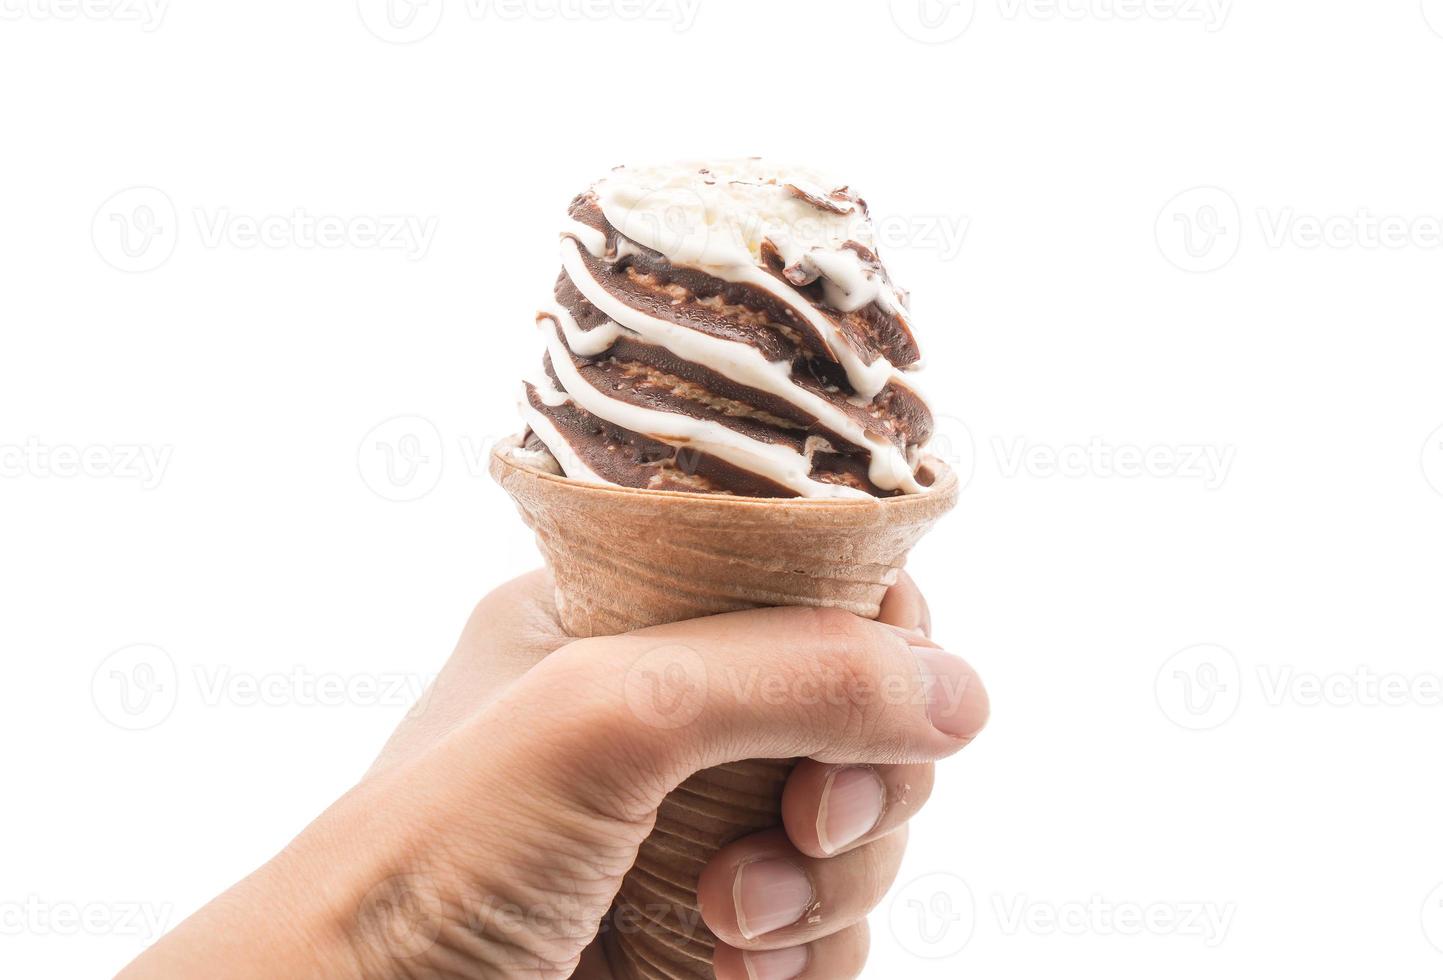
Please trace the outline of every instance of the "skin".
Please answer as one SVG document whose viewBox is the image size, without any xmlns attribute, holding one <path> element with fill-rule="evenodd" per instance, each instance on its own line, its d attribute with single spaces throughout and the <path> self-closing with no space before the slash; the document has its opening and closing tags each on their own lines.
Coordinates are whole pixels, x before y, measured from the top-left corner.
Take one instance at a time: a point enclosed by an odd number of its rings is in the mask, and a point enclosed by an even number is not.
<svg viewBox="0 0 1443 980">
<path fill-rule="evenodd" d="M 934 762 L 965 747 L 987 719 L 986 694 L 970 668 L 932 643 L 926 602 L 906 576 L 888 592 L 877 623 L 834 610 L 772 609 L 726 614 L 612 637 L 573 641 L 558 626 L 550 577 L 538 571 L 500 587 L 476 607 L 451 658 L 419 706 L 397 729 L 368 773 L 277 856 L 184 922 L 119 974 L 122 980 L 200 976 L 227 979 L 331 976 L 364 980 L 518 977 L 611 980 L 606 915 L 665 794 L 697 770 L 740 759 L 803 757 L 783 797 L 784 826 L 733 842 L 713 857 L 698 891 L 705 923 L 721 939 L 714 963 L 718 980 L 748 980 L 747 953 L 806 946 L 806 980 L 857 976 L 868 953 L 866 913 L 881 900 L 900 867 L 908 821 L 931 792 Z M 819 913 L 751 939 L 743 935 L 732 891 L 739 867 L 777 857 L 806 872 Z M 870 767 L 888 789 L 883 817 L 859 840 L 828 850 L 817 823 L 824 789 L 838 768 Z M 687 680 L 680 717 L 656 714 L 639 695 L 655 677 Z M 943 656 L 953 684 L 927 682 L 920 664 Z M 768 687 L 740 688 L 736 678 L 763 678 Z M 843 697 L 792 697 L 792 693 L 843 692 Z"/>
</svg>

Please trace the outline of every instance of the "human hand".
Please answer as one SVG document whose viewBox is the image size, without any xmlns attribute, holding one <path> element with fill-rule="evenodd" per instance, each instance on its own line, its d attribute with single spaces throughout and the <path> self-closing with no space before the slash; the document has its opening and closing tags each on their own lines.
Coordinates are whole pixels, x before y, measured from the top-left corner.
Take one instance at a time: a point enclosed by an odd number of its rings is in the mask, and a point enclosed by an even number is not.
<svg viewBox="0 0 1443 980">
<path fill-rule="evenodd" d="M 608 911 L 664 796 L 693 772 L 736 759 L 802 757 L 783 798 L 784 827 L 737 840 L 715 856 L 701 878 L 699 896 L 705 923 L 721 940 L 714 965 L 718 980 L 854 977 L 867 956 L 866 914 L 885 894 L 900 864 L 908 820 L 929 796 L 935 761 L 965 746 L 987 719 L 987 696 L 970 667 L 931 643 L 925 602 L 906 576 L 889 592 L 878 624 L 835 610 L 773 609 L 723 615 L 605 638 L 571 642 L 557 625 L 549 577 L 539 572 L 503 586 L 477 606 L 454 654 L 422 703 L 398 729 L 367 776 L 272 862 L 193 917 L 121 975 L 128 978 L 183 975 L 260 976 L 611 978 L 602 932 Z M 645 681 L 681 664 L 686 725 L 654 716 Z"/>
</svg>

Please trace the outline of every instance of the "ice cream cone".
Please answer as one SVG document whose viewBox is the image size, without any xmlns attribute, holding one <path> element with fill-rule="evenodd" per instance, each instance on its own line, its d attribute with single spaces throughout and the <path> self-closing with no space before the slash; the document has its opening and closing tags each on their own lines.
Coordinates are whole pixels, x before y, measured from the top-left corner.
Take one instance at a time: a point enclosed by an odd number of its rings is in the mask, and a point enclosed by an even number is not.
<svg viewBox="0 0 1443 980">
<path fill-rule="evenodd" d="M 500 446 L 491 456 L 490 473 L 514 499 L 555 577 L 558 608 L 564 628 L 576 638 L 618 633 L 701 616 L 764 606 L 831 606 L 873 619 L 912 547 L 955 502 L 960 487 L 954 474 L 942 463 L 929 459 L 923 469 L 932 480 L 930 492 L 872 499 L 769 499 L 635 489 L 584 483 L 531 468 L 508 455 L 514 444 Z M 661 804 L 655 829 L 643 846 L 617 897 L 611 932 L 614 954 L 631 976 L 651 980 L 711 980 L 714 939 L 697 912 L 696 885 L 707 859 L 731 840 L 780 824 L 780 791 L 796 760 L 756 760 L 733 763 L 695 774 Z"/>
</svg>

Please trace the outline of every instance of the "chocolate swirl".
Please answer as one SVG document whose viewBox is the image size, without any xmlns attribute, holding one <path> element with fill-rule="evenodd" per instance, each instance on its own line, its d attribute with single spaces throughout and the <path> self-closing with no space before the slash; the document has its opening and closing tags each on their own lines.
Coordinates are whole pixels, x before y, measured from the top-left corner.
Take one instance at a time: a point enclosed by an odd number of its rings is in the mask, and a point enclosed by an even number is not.
<svg viewBox="0 0 1443 980">
<path fill-rule="evenodd" d="M 812 173 L 750 161 L 643 169 L 619 168 L 573 201 L 561 237 L 562 268 L 551 303 L 536 318 L 547 348 L 540 373 L 526 382 L 521 410 L 528 425 L 525 449 L 571 478 L 630 487 L 771 497 L 887 496 L 927 490 L 919 476 L 920 448 L 931 437 L 932 413 L 904 376 L 920 364 L 904 298 L 878 259 L 866 204 L 848 189 L 831 185 Z"/>
</svg>

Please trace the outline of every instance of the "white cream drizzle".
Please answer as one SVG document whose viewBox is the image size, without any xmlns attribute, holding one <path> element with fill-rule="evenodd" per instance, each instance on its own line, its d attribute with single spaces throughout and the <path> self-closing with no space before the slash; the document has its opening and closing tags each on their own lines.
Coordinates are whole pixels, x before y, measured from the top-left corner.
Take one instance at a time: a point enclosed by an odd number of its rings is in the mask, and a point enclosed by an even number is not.
<svg viewBox="0 0 1443 980">
<path fill-rule="evenodd" d="M 892 442 L 867 429 L 828 400 L 796 384 L 788 361 L 769 362 L 760 350 L 747 343 L 719 338 L 657 318 L 634 308 L 609 292 L 590 272 L 582 258 L 576 239 L 564 234 L 562 244 L 562 267 L 581 294 L 611 320 L 584 332 L 567 311 L 558 304 L 549 304 L 541 313 L 560 324 L 570 349 L 580 356 L 597 356 L 610 348 L 625 329 L 649 343 L 660 345 L 683 360 L 706 366 L 734 382 L 780 397 L 818 420 L 824 426 L 869 452 L 869 479 L 881 489 L 924 492 L 904 454 Z"/>
<path fill-rule="evenodd" d="M 612 483 L 594 472 L 580 457 L 549 419 L 531 405 L 523 390 L 519 406 L 521 416 L 531 430 L 547 448 L 566 477 L 585 482 L 608 484 Z M 513 456 L 525 461 L 525 449 L 513 450 Z"/>
<path fill-rule="evenodd" d="M 750 472 L 764 476 L 804 497 L 849 498 L 869 498 L 870 494 L 852 487 L 813 480 L 810 475 L 812 466 L 809 454 L 799 453 L 785 445 L 765 443 L 746 436 L 720 423 L 676 413 L 648 409 L 610 397 L 587 382 L 571 361 L 571 354 L 557 336 L 548 316 L 539 318 L 556 375 L 567 395 L 585 411 L 621 427 L 680 448 L 693 448 Z"/>
<path fill-rule="evenodd" d="M 805 299 L 797 290 L 754 264 L 733 266 L 704 268 L 707 273 L 731 282 L 749 285 L 770 293 L 802 316 L 818 331 L 835 359 L 843 368 L 856 394 L 869 401 L 877 396 L 898 371 L 886 357 L 879 355 L 868 365 L 842 335 L 836 323 Z"/>
<path fill-rule="evenodd" d="M 569 235 L 579 240 L 591 255 L 598 257 L 606 257 L 607 247 L 607 236 L 603 231 L 569 216 L 564 219 L 563 235 Z"/>
<path fill-rule="evenodd" d="M 803 268 L 817 273 L 823 284 L 823 292 L 828 304 L 844 312 L 853 312 L 875 302 L 884 312 L 907 319 L 905 310 L 899 298 L 885 279 L 865 267 L 857 253 L 849 249 L 830 251 L 817 249 L 807 254 L 802 263 Z"/>
</svg>

